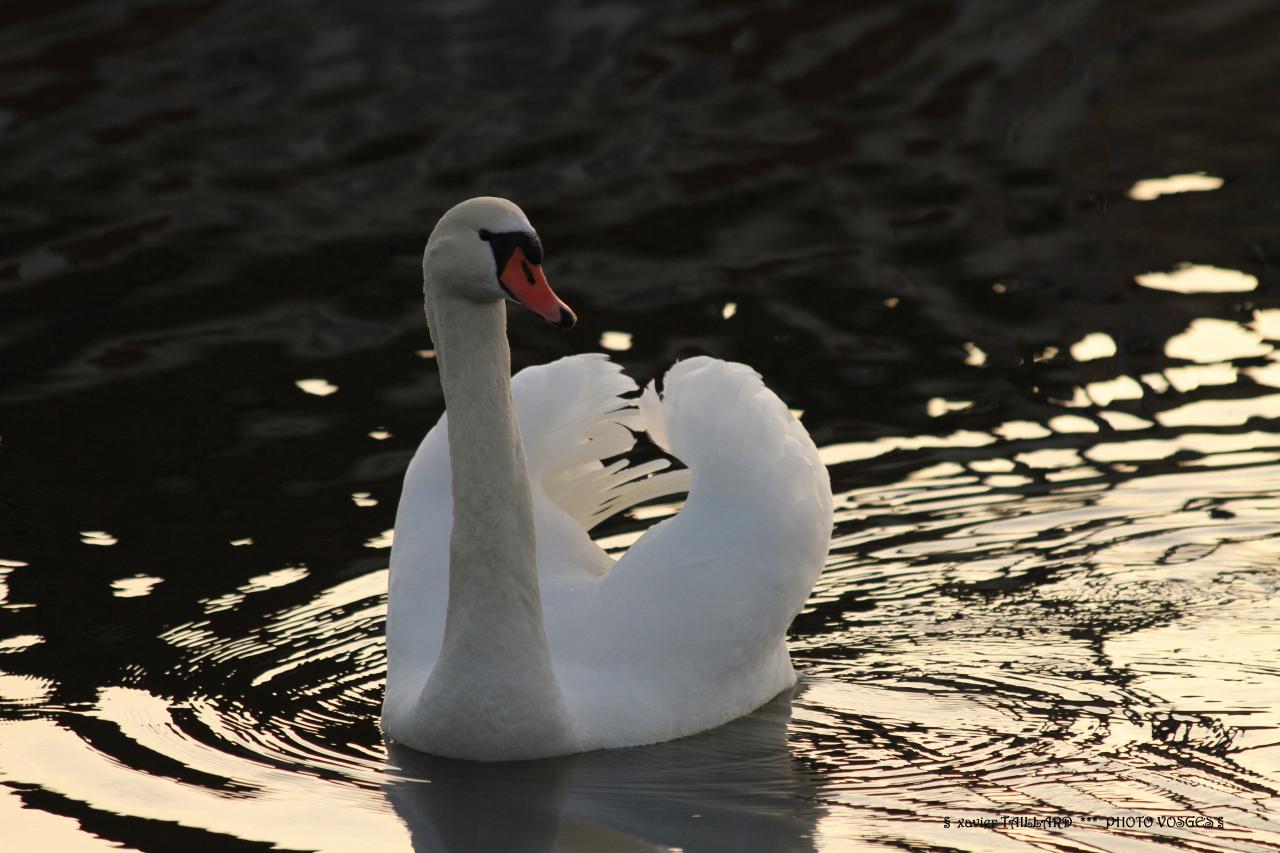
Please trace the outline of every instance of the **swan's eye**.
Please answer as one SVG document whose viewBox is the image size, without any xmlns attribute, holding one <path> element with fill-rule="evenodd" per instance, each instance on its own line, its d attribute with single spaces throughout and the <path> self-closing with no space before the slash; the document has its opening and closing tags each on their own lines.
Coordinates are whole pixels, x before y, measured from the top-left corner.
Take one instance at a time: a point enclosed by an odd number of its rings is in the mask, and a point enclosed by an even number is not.
<svg viewBox="0 0 1280 853">
<path fill-rule="evenodd" d="M 492 235 L 487 229 L 479 229 L 479 236 L 481 240 L 485 241 L 489 241 Z"/>
</svg>

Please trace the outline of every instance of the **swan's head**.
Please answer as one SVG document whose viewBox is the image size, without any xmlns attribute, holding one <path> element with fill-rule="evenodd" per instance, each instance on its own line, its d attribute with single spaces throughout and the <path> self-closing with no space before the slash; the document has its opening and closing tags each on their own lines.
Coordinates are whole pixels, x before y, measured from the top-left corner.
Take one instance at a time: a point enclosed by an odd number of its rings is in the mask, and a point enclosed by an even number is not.
<svg viewBox="0 0 1280 853">
<path fill-rule="evenodd" d="M 445 213 L 432 231 L 424 253 L 424 286 L 449 291 L 451 295 L 475 302 L 491 302 L 506 299 L 520 303 L 545 320 L 561 328 L 571 328 L 577 317 L 552 291 L 542 269 L 543 254 L 540 240 L 522 210 L 510 201 L 494 197 L 477 197 L 460 203 Z"/>
</svg>

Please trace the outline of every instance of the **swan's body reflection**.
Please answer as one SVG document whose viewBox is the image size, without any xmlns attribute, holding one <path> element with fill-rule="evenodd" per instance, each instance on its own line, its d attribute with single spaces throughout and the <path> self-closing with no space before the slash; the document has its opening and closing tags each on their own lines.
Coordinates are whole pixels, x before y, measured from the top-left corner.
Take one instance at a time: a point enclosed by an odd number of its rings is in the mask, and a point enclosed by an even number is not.
<svg viewBox="0 0 1280 853">
<path fill-rule="evenodd" d="M 415 851 L 453 851 L 648 850 L 678 846 L 686 850 L 813 850 L 812 832 L 820 814 L 812 781 L 794 764 L 787 749 L 786 732 L 795 691 L 790 689 L 750 715 L 700 735 L 647 747 L 599 751 L 546 760 L 508 763 L 479 763 L 436 758 L 389 743 L 391 760 L 401 771 L 385 787 L 388 798 L 410 829 Z"/>
</svg>

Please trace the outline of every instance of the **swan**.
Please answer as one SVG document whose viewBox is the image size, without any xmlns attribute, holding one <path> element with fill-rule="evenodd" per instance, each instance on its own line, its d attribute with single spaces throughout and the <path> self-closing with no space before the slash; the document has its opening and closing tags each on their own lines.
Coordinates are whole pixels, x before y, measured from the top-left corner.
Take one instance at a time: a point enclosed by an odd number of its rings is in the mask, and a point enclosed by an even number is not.
<svg viewBox="0 0 1280 853">
<path fill-rule="evenodd" d="M 810 593 L 830 546 L 832 501 L 829 477 L 806 430 L 749 367 L 702 356 L 680 361 L 636 399 L 637 386 L 601 353 L 571 356 L 512 375 L 505 302 L 516 301 L 556 327 L 571 328 L 577 317 L 548 286 L 540 239 L 521 209 L 508 200 L 481 196 L 449 208 L 434 227 L 422 256 L 425 310 L 447 411 L 425 436 L 407 469 L 396 519 L 388 589 L 387 637 L 388 669 L 381 724 L 390 741 L 442 757 L 487 761 L 521 760 L 661 742 L 701 732 L 749 713 L 797 683 L 784 635 Z M 587 535 L 595 524 L 640 502 L 688 491 L 682 510 L 649 529 L 616 561 Z M 640 431 L 688 468 L 668 471 L 665 459 L 630 467 L 623 458 Z"/>
</svg>

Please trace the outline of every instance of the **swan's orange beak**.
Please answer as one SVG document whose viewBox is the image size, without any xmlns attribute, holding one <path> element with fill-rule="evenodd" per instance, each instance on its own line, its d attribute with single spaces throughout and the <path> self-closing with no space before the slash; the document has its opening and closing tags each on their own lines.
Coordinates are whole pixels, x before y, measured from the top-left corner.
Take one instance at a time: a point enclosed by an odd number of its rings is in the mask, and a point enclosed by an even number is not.
<svg viewBox="0 0 1280 853">
<path fill-rule="evenodd" d="M 560 328 L 571 328 L 576 322 L 576 315 L 556 295 L 551 289 L 540 264 L 530 262 L 521 248 L 516 247 L 499 275 L 499 278 L 508 294 L 546 321 Z"/>
</svg>

